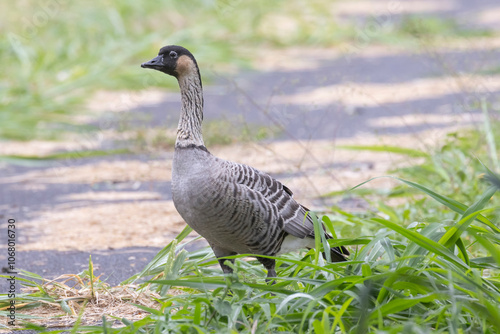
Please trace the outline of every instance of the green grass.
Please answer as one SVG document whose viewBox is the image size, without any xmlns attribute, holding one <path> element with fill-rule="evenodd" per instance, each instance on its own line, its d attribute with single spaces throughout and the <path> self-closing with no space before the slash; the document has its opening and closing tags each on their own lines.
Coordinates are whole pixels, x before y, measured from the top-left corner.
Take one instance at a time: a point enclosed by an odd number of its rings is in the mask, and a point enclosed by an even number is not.
<svg viewBox="0 0 500 334">
<path fill-rule="evenodd" d="M 35 138 L 56 139 L 62 133 L 80 128 L 73 116 L 86 112 L 85 103 L 94 91 L 101 89 L 142 89 L 153 86 L 175 87 L 175 81 L 164 80 L 163 74 L 139 68 L 140 63 L 151 58 L 160 47 L 166 44 L 181 44 L 195 52 L 204 73 L 205 80 L 210 80 L 211 69 L 219 72 L 228 67 L 249 67 L 249 59 L 254 59 L 268 48 L 296 46 L 334 46 L 344 42 L 355 44 L 361 39 L 365 43 L 403 43 L 423 36 L 427 39 L 454 38 L 489 35 L 489 32 L 462 28 L 455 21 L 436 18 L 407 17 L 400 22 L 391 17 L 365 39 L 359 36 L 369 25 L 339 25 L 335 20 L 330 3 L 321 0 L 307 1 L 302 0 L 269 2 L 261 0 L 249 2 L 238 0 L 199 1 L 186 3 L 179 0 L 162 0 L 140 4 L 131 0 L 119 1 L 110 0 L 92 4 L 84 2 L 72 3 L 54 0 L 43 4 L 34 4 L 28 1 L 18 1 L 14 6 L 8 2 L 0 3 L 0 61 L 5 65 L 0 76 L 0 138 L 28 140 Z"/>
</svg>

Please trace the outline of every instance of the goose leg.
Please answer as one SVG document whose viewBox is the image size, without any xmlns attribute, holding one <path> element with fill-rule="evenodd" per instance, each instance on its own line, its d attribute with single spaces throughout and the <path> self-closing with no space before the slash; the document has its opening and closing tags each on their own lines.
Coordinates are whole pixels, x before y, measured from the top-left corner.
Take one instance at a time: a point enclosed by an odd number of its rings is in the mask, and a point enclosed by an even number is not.
<svg viewBox="0 0 500 334">
<path fill-rule="evenodd" d="M 218 261 L 222 270 L 223 270 L 224 274 L 231 274 L 233 273 L 233 269 L 229 266 L 224 263 L 226 261 L 230 261 L 233 265 L 234 263 L 234 259 L 218 259 Z"/>
<path fill-rule="evenodd" d="M 272 281 L 268 278 L 278 277 L 277 276 L 275 269 L 275 259 L 263 258 L 258 257 L 257 260 L 266 268 L 268 272 L 266 282 Z"/>
<path fill-rule="evenodd" d="M 210 245 L 213 250 L 215 255 L 218 259 L 219 264 L 225 275 L 226 274 L 231 274 L 233 273 L 233 269 L 229 266 L 225 264 L 225 261 L 228 261 L 234 264 L 234 259 L 221 259 L 219 258 L 223 257 L 235 255 L 238 253 L 212 245 Z"/>
</svg>

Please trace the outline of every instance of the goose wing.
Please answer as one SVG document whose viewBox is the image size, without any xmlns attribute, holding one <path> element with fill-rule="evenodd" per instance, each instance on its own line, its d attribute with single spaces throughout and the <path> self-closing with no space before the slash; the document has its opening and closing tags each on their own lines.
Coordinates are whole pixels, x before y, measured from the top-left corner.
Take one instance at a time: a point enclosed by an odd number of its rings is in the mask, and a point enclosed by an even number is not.
<svg viewBox="0 0 500 334">
<path fill-rule="evenodd" d="M 314 236 L 314 226 L 311 218 L 308 214 L 309 210 L 298 203 L 294 200 L 292 191 L 281 183 L 267 174 L 249 166 L 231 162 L 227 162 L 226 167 L 231 181 L 244 186 L 248 188 L 248 191 L 261 194 L 267 201 L 260 205 L 273 205 L 283 220 L 283 228 L 285 232 L 301 239 L 308 237 Z"/>
<path fill-rule="evenodd" d="M 275 223 L 283 222 L 283 230 L 290 235 L 302 239 L 307 237 L 314 238 L 314 225 L 311 217 L 308 213 L 310 210 L 300 204 L 293 199 L 293 194 L 291 190 L 280 182 L 269 175 L 254 168 L 249 166 L 232 162 L 228 162 L 226 167 L 229 171 L 228 175 L 231 180 L 227 180 L 245 187 L 251 194 L 259 194 L 265 198 L 258 206 L 269 206 L 267 211 L 271 212 L 275 209 L 279 216 Z M 334 262 L 342 261 L 346 260 L 345 256 L 350 254 L 345 247 L 331 247 L 331 257 Z M 327 239 L 333 238 L 328 234 L 326 234 Z M 253 198 L 258 198 L 261 196 L 250 196 Z"/>
</svg>

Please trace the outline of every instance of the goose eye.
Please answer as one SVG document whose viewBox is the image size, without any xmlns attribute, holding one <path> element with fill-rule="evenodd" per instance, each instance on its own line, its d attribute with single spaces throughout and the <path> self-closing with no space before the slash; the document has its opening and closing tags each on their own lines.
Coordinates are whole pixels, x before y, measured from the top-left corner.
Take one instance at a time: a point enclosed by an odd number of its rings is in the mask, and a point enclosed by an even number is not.
<svg viewBox="0 0 500 334">
<path fill-rule="evenodd" d="M 177 54 L 175 51 L 170 51 L 169 56 L 172 58 L 177 58 L 178 55 Z"/>
</svg>

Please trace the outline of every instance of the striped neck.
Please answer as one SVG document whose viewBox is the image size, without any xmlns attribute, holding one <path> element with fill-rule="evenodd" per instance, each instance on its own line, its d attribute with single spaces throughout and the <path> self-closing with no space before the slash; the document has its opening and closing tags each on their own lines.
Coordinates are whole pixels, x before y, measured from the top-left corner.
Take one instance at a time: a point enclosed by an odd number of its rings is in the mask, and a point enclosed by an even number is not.
<svg viewBox="0 0 500 334">
<path fill-rule="evenodd" d="M 181 92 L 181 113 L 177 131 L 176 147 L 200 146 L 204 146 L 202 134 L 203 106 L 203 93 L 201 79 L 197 68 L 194 68 L 178 77 L 178 80 Z"/>
</svg>

